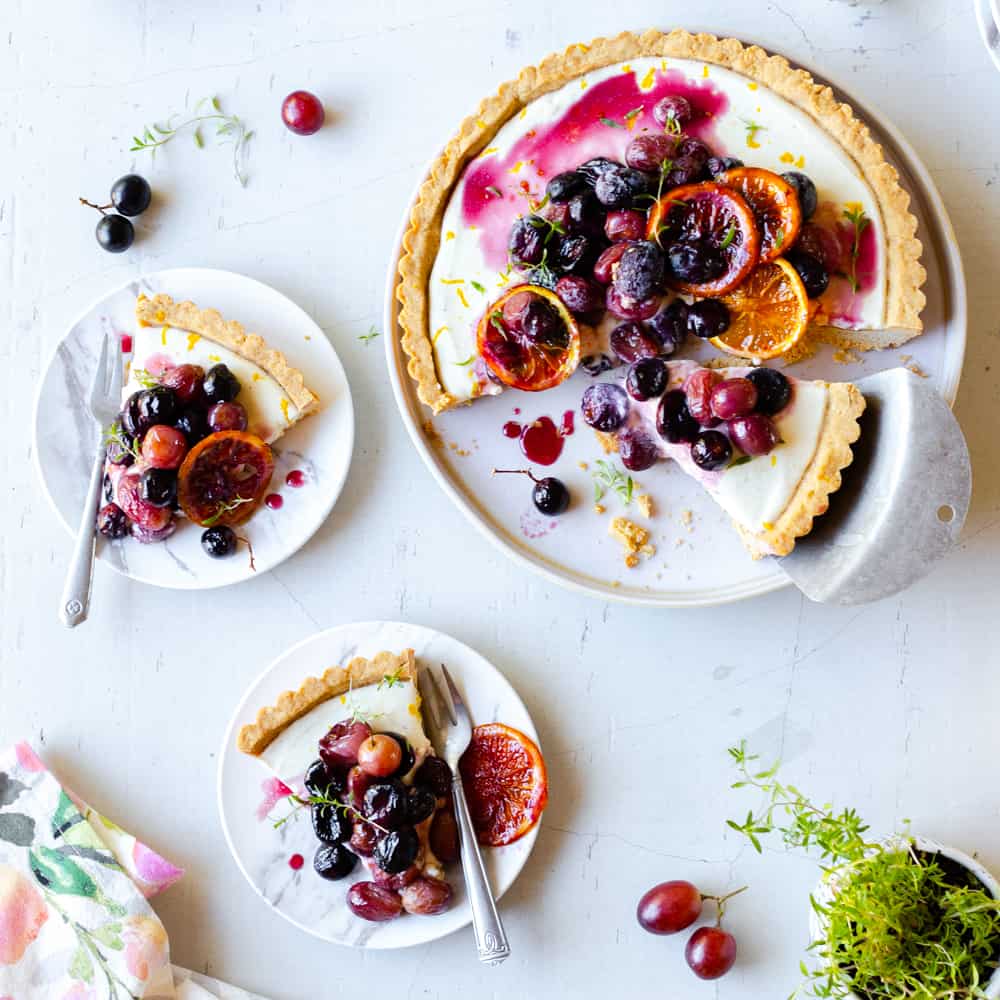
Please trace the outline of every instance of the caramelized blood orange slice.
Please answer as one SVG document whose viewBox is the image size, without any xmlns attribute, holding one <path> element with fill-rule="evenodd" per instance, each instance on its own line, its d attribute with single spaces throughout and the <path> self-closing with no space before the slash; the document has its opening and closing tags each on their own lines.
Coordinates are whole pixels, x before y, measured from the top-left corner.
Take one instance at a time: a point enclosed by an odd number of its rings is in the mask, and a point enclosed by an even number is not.
<svg viewBox="0 0 1000 1000">
<path fill-rule="evenodd" d="M 792 247 L 798 237 L 802 224 L 802 213 L 797 192 L 791 185 L 776 173 L 762 168 L 742 167 L 726 171 L 716 178 L 719 182 L 741 194 L 752 210 L 761 238 L 759 263 L 770 262 Z"/>
<path fill-rule="evenodd" d="M 725 333 L 711 341 L 719 349 L 741 357 L 763 360 L 784 354 L 800 340 L 806 329 L 811 315 L 811 307 L 801 279 L 792 265 L 786 259 L 781 258 L 756 268 L 744 284 L 722 299 L 730 312 L 730 324 Z"/>
<path fill-rule="evenodd" d="M 563 382 L 577 367 L 580 354 L 580 336 L 575 320 L 560 298 L 552 291 L 540 286 L 524 284 L 511 289 L 489 306 L 480 321 L 477 331 L 478 351 L 488 368 L 507 386 L 528 391 L 539 391 L 551 388 Z"/>
<path fill-rule="evenodd" d="M 680 186 L 665 193 L 654 204 L 647 219 L 647 239 L 658 243 L 671 258 L 671 248 L 677 245 L 695 247 L 699 253 L 713 255 L 718 274 L 706 281 L 690 281 L 668 269 L 667 282 L 674 289 L 697 296 L 720 296 L 737 287 L 751 272 L 759 259 L 760 237 L 751 208 L 738 192 L 713 181 Z"/>
<path fill-rule="evenodd" d="M 222 525 L 235 526 L 247 521 L 264 499 L 273 472 L 274 462 L 271 448 L 260 438 L 246 431 L 221 431 L 207 436 L 188 453 L 178 472 L 178 502 L 189 519 L 204 526 Z"/>
<path fill-rule="evenodd" d="M 527 735 L 511 727 L 497 723 L 475 726 L 469 747 L 462 756 L 459 765 L 473 823 L 480 843 L 487 846 L 502 846 L 520 839 L 536 824 L 547 802 L 548 790 L 546 768 L 539 748 Z"/>
</svg>

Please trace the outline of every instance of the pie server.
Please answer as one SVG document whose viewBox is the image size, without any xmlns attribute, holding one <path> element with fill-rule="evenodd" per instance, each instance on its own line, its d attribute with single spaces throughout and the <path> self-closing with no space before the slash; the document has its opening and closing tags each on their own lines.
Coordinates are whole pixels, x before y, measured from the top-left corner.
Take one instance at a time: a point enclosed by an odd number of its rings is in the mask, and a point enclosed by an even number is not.
<svg viewBox="0 0 1000 1000">
<path fill-rule="evenodd" d="M 898 593 L 928 573 L 956 544 L 969 507 L 972 481 L 969 451 L 959 425 L 946 402 L 925 381 L 905 368 L 894 368 L 856 382 L 867 403 L 852 464 L 844 470 L 842 487 L 832 496 L 830 510 L 816 521 L 811 533 L 798 541 L 792 553 L 776 560 L 795 585 L 813 601 L 844 605 L 864 604 Z"/>
</svg>

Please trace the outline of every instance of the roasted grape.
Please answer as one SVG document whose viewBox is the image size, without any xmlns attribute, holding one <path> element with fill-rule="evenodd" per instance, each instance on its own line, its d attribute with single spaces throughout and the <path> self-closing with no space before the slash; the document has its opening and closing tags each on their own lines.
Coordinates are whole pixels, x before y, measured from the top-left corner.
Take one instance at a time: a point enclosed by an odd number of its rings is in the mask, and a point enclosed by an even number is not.
<svg viewBox="0 0 1000 1000">
<path fill-rule="evenodd" d="M 333 881 L 346 877 L 356 866 L 358 859 L 356 855 L 341 844 L 324 844 L 318 848 L 314 857 L 314 870 L 324 879 Z"/>
<path fill-rule="evenodd" d="M 360 918 L 375 922 L 382 922 L 394 919 L 402 912 L 402 902 L 398 892 L 378 885 L 373 882 L 360 882 L 350 887 L 347 896 L 347 903 L 352 912 Z"/>
<path fill-rule="evenodd" d="M 624 423 L 628 413 L 628 399 L 626 393 L 620 386 L 605 382 L 589 386 L 584 392 L 581 407 L 585 422 L 591 427 L 602 432 L 610 432 L 616 430 Z"/>
<path fill-rule="evenodd" d="M 747 416 L 729 421 L 727 427 L 731 439 L 736 446 L 747 455 L 756 456 L 769 454 L 780 441 L 777 430 L 771 420 L 763 414 L 753 413 Z"/>
<path fill-rule="evenodd" d="M 348 719 L 336 724 L 319 740 L 319 755 L 329 769 L 351 767 L 357 762 L 359 749 L 362 743 L 372 735 L 371 727 L 366 723 L 358 720 Z"/>
<path fill-rule="evenodd" d="M 756 388 L 753 382 L 745 378 L 725 379 L 714 386 L 710 400 L 711 413 L 720 420 L 728 420 L 749 415 L 755 410 L 758 398 Z"/>
<path fill-rule="evenodd" d="M 400 891 L 402 906 L 407 913 L 421 915 L 434 915 L 442 913 L 449 908 L 453 894 L 449 882 L 428 876 L 423 876 L 416 879 Z"/>
<path fill-rule="evenodd" d="M 417 857 L 420 847 L 419 839 L 413 827 L 406 826 L 381 836 L 376 842 L 373 857 L 377 865 L 390 874 L 399 873 L 410 867 Z"/>
</svg>

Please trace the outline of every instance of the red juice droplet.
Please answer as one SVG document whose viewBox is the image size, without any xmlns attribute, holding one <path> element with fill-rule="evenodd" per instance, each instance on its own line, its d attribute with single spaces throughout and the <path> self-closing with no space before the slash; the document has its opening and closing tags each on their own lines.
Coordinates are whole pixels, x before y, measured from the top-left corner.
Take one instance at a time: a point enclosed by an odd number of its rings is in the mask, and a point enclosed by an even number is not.
<svg viewBox="0 0 1000 1000">
<path fill-rule="evenodd" d="M 515 407 L 513 410 L 514 415 L 516 416 L 521 414 L 521 410 L 519 407 Z"/>
<path fill-rule="evenodd" d="M 282 508 L 284 502 L 283 498 L 280 494 L 272 493 L 266 496 L 264 502 L 267 507 L 272 510 L 278 510 Z"/>
<path fill-rule="evenodd" d="M 521 425 L 515 421 L 509 421 L 503 425 L 502 432 L 505 437 L 510 438 L 517 438 L 521 435 L 522 429 Z"/>
<path fill-rule="evenodd" d="M 286 475 L 286 484 L 291 487 L 296 488 L 300 488 L 305 485 L 307 480 L 305 472 L 301 470 L 293 470 Z"/>
<path fill-rule="evenodd" d="M 124 333 L 120 335 L 121 352 L 126 353 L 131 353 L 133 349 L 133 342 L 131 334 Z"/>
<path fill-rule="evenodd" d="M 304 865 L 304 858 L 301 854 L 295 853 L 289 859 L 289 866 L 296 871 L 300 870 Z"/>
<path fill-rule="evenodd" d="M 564 437 L 572 435 L 575 428 L 574 423 L 575 415 L 573 410 L 568 410 L 564 412 L 560 429 L 560 434 Z"/>
<path fill-rule="evenodd" d="M 557 460 L 562 451 L 564 440 L 554 422 L 548 416 L 544 416 L 523 428 L 520 438 L 520 444 L 523 454 L 531 461 L 541 465 L 551 465 Z"/>
</svg>

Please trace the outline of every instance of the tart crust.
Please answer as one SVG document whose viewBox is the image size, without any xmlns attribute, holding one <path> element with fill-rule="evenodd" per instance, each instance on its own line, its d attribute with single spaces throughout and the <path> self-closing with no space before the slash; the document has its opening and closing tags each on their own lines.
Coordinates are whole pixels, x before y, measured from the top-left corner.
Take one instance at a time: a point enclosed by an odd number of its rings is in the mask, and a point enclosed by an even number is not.
<svg viewBox="0 0 1000 1000">
<path fill-rule="evenodd" d="M 286 728 L 320 704 L 354 689 L 377 683 L 387 675 L 397 674 L 401 680 L 416 681 L 417 667 L 413 649 L 405 649 L 401 653 L 379 652 L 372 658 L 356 657 L 345 665 L 328 668 L 320 677 L 308 677 L 297 690 L 283 692 L 272 705 L 259 710 L 255 722 L 241 727 L 237 739 L 238 750 L 258 757 Z"/>
<path fill-rule="evenodd" d="M 139 324 L 147 326 L 164 325 L 186 330 L 220 344 L 264 370 L 280 385 L 298 411 L 297 421 L 317 408 L 320 399 L 306 386 L 303 373 L 290 365 L 284 354 L 269 347 L 262 337 L 253 333 L 247 333 L 243 325 L 235 320 L 226 320 L 214 309 L 200 309 L 191 301 L 176 302 L 168 295 L 160 293 L 150 299 L 143 295 L 138 296 L 135 315 Z"/>
<path fill-rule="evenodd" d="M 920 261 L 922 246 L 916 237 L 917 221 L 909 209 L 910 197 L 900 185 L 897 171 L 884 159 L 883 150 L 849 105 L 838 101 L 831 88 L 817 84 L 806 70 L 793 68 L 785 58 L 735 40 L 677 30 L 668 33 L 652 30 L 639 34 L 629 32 L 576 45 L 546 58 L 538 65 L 525 68 L 516 79 L 502 84 L 496 94 L 483 100 L 477 112 L 466 119 L 432 166 L 418 192 L 403 239 L 396 293 L 400 306 L 401 344 L 409 359 L 407 367 L 421 401 L 437 413 L 456 405 L 457 400 L 443 389 L 437 375 L 428 321 L 428 281 L 439 249 L 441 220 L 453 189 L 468 162 L 486 147 L 502 126 L 531 101 L 584 74 L 616 62 L 644 56 L 691 58 L 728 68 L 762 84 L 810 116 L 852 157 L 871 187 L 881 211 L 886 240 L 885 311 L 883 329 L 870 331 L 822 329 L 822 337 L 859 350 L 897 346 L 922 332 L 920 315 L 926 300 L 921 288 L 927 275 Z"/>
</svg>

